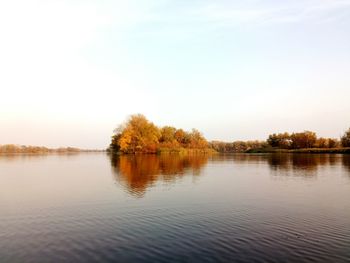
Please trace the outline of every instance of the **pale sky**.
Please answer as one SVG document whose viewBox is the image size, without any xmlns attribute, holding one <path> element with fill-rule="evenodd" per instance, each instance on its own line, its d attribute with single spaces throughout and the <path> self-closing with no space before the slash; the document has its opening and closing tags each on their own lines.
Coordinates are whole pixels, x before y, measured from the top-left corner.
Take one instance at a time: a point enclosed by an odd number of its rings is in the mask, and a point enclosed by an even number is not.
<svg viewBox="0 0 350 263">
<path fill-rule="evenodd" d="M 189 1 L 150 0 L 144 1 L 81 1 L 77 0 L 57 1 L 0 0 L 0 144 L 44 145 L 49 147 L 70 146 L 85 148 L 107 148 L 114 128 L 131 114 L 141 113 L 158 125 L 170 125 L 186 129 L 197 128 L 210 140 L 217 139 L 226 141 L 256 139 L 265 139 L 272 132 L 311 130 L 317 132 L 319 136 L 338 137 L 350 126 L 350 0 L 300 0 L 274 1 L 270 0 L 220 1 L 199 0 Z"/>
</svg>

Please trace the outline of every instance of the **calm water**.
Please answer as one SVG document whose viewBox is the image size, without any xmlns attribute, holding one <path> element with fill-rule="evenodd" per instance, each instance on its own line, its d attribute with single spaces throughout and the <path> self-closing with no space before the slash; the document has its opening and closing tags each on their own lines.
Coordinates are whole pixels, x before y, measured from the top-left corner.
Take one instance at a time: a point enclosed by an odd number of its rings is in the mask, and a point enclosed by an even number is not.
<svg viewBox="0 0 350 263">
<path fill-rule="evenodd" d="M 222 262 L 350 262 L 350 155 L 239 155 L 207 157 L 203 156 L 182 157 L 178 156 L 157 157 L 152 155 L 144 156 L 123 156 L 119 158 L 111 158 L 103 153 L 91 154 L 31 156 L 0 156 L 0 262 Z"/>
</svg>

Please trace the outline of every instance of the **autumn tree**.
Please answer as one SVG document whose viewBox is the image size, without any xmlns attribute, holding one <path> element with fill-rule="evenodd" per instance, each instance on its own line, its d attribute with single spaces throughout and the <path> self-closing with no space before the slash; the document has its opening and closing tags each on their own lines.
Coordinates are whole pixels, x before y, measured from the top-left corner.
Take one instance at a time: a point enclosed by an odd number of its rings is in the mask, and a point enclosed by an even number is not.
<svg viewBox="0 0 350 263">
<path fill-rule="evenodd" d="M 328 138 L 328 147 L 331 148 L 335 148 L 339 146 L 340 144 L 339 140 L 337 139 L 332 138 Z"/>
<path fill-rule="evenodd" d="M 182 129 L 177 129 L 174 135 L 176 140 L 181 144 L 184 146 L 189 144 L 190 140 L 190 138 L 189 133 L 186 132 Z"/>
<path fill-rule="evenodd" d="M 341 138 L 341 143 L 343 147 L 350 147 L 350 127 L 344 134 Z"/>
<path fill-rule="evenodd" d="M 256 140 L 252 141 L 246 141 L 245 143 L 245 147 L 246 147 L 245 151 L 255 149 L 263 148 L 267 147 L 267 143 L 265 141 L 261 141 Z"/>
<path fill-rule="evenodd" d="M 171 142 L 170 143 L 176 140 L 175 136 L 176 128 L 169 126 L 164 126 L 163 128 L 162 126 L 160 133 L 161 131 L 161 136 L 159 141 L 162 142 L 167 143 Z"/>
<path fill-rule="evenodd" d="M 279 142 L 280 142 L 278 134 L 275 133 L 270 135 L 269 136 L 267 140 L 268 144 L 273 147 L 279 147 Z"/>
<path fill-rule="evenodd" d="M 280 133 L 276 134 L 276 133 L 269 135 L 267 142 L 270 146 L 274 147 L 283 148 L 285 149 L 290 148 L 291 144 L 292 144 L 291 137 L 289 134 L 290 133 L 284 132 L 286 133 Z"/>
<path fill-rule="evenodd" d="M 297 133 L 293 133 L 291 136 L 292 148 L 295 149 L 306 148 L 310 148 L 314 147 L 315 144 L 317 139 L 316 133 L 309 131 L 305 131 L 303 132 Z"/>
<path fill-rule="evenodd" d="M 146 119 L 146 117 L 140 114 L 132 115 L 127 122 L 119 126 L 116 130 L 113 136 L 111 145 L 112 149 L 117 149 L 124 153 L 135 153 L 139 152 L 146 153 L 155 153 L 159 142 L 160 134 L 161 136 L 159 129 L 151 122 Z"/>
<path fill-rule="evenodd" d="M 183 129 L 177 129 L 170 126 L 166 126 L 159 128 L 149 121 L 141 113 L 136 115 L 133 115 L 124 123 L 115 130 L 109 147 L 109 152 L 132 153 L 145 153 L 168 152 L 174 150 L 179 150 L 180 148 L 195 149 L 203 149 L 208 148 L 208 143 L 202 134 L 197 130 L 193 128 L 191 132 L 184 131 Z"/>
<path fill-rule="evenodd" d="M 201 148 L 199 149 L 207 148 L 208 144 L 208 143 L 201 133 L 196 129 L 192 129 L 191 133 L 189 135 L 189 147 L 192 148 Z"/>
<path fill-rule="evenodd" d="M 329 146 L 329 142 L 327 138 L 320 137 L 319 139 L 318 137 L 315 143 L 315 147 L 318 148 L 328 148 Z"/>
<path fill-rule="evenodd" d="M 209 146 L 218 152 L 224 153 L 243 152 L 254 149 L 265 148 L 267 143 L 263 141 L 237 141 L 231 142 L 212 141 Z"/>
<path fill-rule="evenodd" d="M 315 147 L 320 148 L 334 148 L 338 146 L 339 146 L 339 141 L 337 139 L 331 138 L 325 138 L 321 137 L 316 139 Z"/>
<path fill-rule="evenodd" d="M 219 141 L 211 141 L 210 144 L 209 144 L 211 148 L 218 152 L 227 152 L 227 147 L 229 143 L 227 143 Z"/>
<path fill-rule="evenodd" d="M 160 137 L 159 143 L 160 141 L 160 147 L 163 148 L 170 148 L 174 149 L 175 148 L 179 148 L 181 144 L 176 140 L 175 136 L 176 128 L 169 126 L 165 126 L 160 129 L 161 136 Z"/>
</svg>

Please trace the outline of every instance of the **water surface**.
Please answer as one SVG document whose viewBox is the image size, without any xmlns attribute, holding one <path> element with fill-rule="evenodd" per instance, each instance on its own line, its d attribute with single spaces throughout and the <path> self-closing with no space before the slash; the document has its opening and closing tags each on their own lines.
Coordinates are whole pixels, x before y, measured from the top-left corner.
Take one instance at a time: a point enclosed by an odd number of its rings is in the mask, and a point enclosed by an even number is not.
<svg viewBox="0 0 350 263">
<path fill-rule="evenodd" d="M 0 262 L 238 262 L 350 262 L 350 155 L 321 155 L 285 154 L 193 156 L 160 156 L 150 155 L 111 157 L 103 153 L 66 155 L 22 155 L 0 156 Z"/>
</svg>

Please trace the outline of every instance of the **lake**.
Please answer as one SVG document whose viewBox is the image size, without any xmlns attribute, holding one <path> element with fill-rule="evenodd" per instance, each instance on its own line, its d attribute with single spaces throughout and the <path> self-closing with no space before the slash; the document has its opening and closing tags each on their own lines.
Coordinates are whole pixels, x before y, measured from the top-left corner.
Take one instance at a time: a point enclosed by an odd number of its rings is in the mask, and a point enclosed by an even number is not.
<svg viewBox="0 0 350 263">
<path fill-rule="evenodd" d="M 212 156 L 146 155 L 111 157 L 104 153 L 83 153 L 66 155 L 0 155 L 0 262 L 202 262 L 350 262 L 350 155 L 256 154 L 216 155 Z"/>
</svg>

